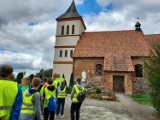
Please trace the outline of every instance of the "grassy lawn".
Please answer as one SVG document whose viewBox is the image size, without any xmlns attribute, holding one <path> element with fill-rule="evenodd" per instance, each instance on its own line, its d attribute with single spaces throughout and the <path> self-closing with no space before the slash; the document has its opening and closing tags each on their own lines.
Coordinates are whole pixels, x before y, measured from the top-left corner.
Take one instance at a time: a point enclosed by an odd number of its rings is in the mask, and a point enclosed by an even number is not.
<svg viewBox="0 0 160 120">
<path fill-rule="evenodd" d="M 141 104 L 146 105 L 152 106 L 152 103 L 150 97 L 148 93 L 143 93 L 145 94 L 137 95 L 129 95 L 129 97 L 131 97 L 133 101 L 134 101 Z"/>
</svg>

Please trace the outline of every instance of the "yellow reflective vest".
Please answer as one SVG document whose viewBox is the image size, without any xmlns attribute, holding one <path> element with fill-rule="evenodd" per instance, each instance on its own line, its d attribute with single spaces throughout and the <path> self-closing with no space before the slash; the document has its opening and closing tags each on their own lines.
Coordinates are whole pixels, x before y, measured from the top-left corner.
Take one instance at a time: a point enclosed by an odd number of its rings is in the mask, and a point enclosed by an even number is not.
<svg viewBox="0 0 160 120">
<path fill-rule="evenodd" d="M 25 91 L 23 95 L 23 105 L 22 103 L 21 113 L 28 114 L 33 114 L 34 116 L 35 112 L 34 106 L 32 100 L 32 99 L 34 95 L 35 94 L 39 92 L 37 92 L 29 96 L 27 96 L 24 94 L 28 91 Z"/>
<path fill-rule="evenodd" d="M 48 107 L 49 99 L 52 97 L 56 98 L 56 89 L 53 91 L 48 90 L 48 88 L 45 88 L 44 91 L 45 95 L 44 102 L 44 108 Z"/>
<path fill-rule="evenodd" d="M 8 120 L 10 119 L 11 111 L 12 113 L 12 108 L 14 104 L 16 97 L 18 93 L 18 87 L 17 82 L 6 80 L 0 80 L 0 120 Z"/>
<path fill-rule="evenodd" d="M 80 90 L 77 85 L 75 85 L 73 86 L 76 92 L 74 93 L 72 101 L 75 102 L 79 102 L 77 99 L 78 94 L 82 91 L 83 93 L 85 90 L 85 89 L 82 85 L 82 89 Z"/>
<path fill-rule="evenodd" d="M 65 98 L 66 96 L 66 85 L 63 90 L 59 89 L 61 90 L 58 92 L 58 98 Z"/>
</svg>

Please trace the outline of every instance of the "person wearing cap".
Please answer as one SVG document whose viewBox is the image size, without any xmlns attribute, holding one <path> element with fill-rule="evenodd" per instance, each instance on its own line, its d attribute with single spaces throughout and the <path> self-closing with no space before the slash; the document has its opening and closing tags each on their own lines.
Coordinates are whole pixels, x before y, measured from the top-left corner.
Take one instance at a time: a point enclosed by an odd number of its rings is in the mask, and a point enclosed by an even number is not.
<svg viewBox="0 0 160 120">
<path fill-rule="evenodd" d="M 11 78 L 13 78 L 13 68 L 9 65 L 3 65 L 1 66 L 0 67 L 0 120 L 18 120 L 19 118 L 22 102 L 22 93 L 21 88 L 17 83 L 17 82 L 12 81 Z"/>
</svg>

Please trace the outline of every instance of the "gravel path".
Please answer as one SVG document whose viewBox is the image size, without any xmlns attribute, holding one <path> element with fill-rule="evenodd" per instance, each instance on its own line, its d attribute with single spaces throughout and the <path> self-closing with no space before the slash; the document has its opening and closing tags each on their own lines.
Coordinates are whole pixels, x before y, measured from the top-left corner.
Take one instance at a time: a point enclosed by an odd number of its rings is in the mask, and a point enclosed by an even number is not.
<svg viewBox="0 0 160 120">
<path fill-rule="evenodd" d="M 86 99 L 82 105 L 81 108 L 80 120 L 153 120 L 152 116 L 153 110 L 153 108 L 151 107 L 138 104 L 132 101 L 131 99 L 124 95 L 117 95 L 117 96 L 119 99 L 119 101 L 114 102 L 110 101 L 96 100 L 97 99 L 86 98 Z M 66 99 L 65 110 L 65 116 L 64 120 L 70 120 L 70 108 L 71 102 L 69 94 Z M 61 118 L 59 118 L 56 120 L 61 120 Z"/>
</svg>

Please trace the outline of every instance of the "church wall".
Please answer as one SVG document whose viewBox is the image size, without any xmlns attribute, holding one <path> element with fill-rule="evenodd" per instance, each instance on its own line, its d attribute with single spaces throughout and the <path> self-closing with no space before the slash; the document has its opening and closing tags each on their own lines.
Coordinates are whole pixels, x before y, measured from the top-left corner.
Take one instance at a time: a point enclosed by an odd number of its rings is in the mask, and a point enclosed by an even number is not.
<svg viewBox="0 0 160 120">
<path fill-rule="evenodd" d="M 73 68 L 74 72 L 74 78 L 79 77 L 77 76 L 81 77 L 81 74 L 83 70 L 85 70 L 87 77 L 88 78 L 96 76 L 96 71 L 95 73 L 96 68 L 96 64 L 102 64 L 102 66 L 104 62 L 104 58 L 75 58 L 74 60 L 74 64 Z"/>
<path fill-rule="evenodd" d="M 56 48 L 55 53 L 54 52 L 55 56 L 54 61 L 63 61 L 67 62 L 68 61 L 72 61 L 73 60 L 70 56 L 70 51 L 73 50 L 74 52 L 74 48 Z M 60 57 L 60 50 L 62 50 L 62 57 Z M 65 57 L 65 50 L 67 50 L 67 57 Z"/>
<path fill-rule="evenodd" d="M 53 73 L 59 73 L 62 77 L 63 73 L 65 75 L 65 79 L 66 79 L 68 85 L 69 85 L 70 77 L 70 76 L 72 72 L 73 65 L 71 64 L 54 64 L 53 69 Z"/>
<path fill-rule="evenodd" d="M 125 94 L 132 94 L 132 90 L 133 92 L 132 87 L 133 83 L 132 85 L 133 76 L 132 78 L 132 73 L 128 73 L 114 72 L 106 72 L 105 74 L 104 83 L 104 87 L 105 91 L 112 90 L 113 90 L 113 76 L 116 75 L 124 76 L 124 88 Z"/>
<path fill-rule="evenodd" d="M 67 35 L 67 25 L 69 25 L 69 35 L 72 35 L 72 26 L 73 24 L 75 26 L 75 30 L 74 35 L 81 35 L 81 34 L 84 30 L 84 28 L 80 20 L 72 20 L 70 21 L 61 21 L 57 22 L 57 26 L 56 35 L 59 36 L 61 35 L 62 26 L 64 26 L 64 35 Z"/>
<path fill-rule="evenodd" d="M 140 93 L 149 91 L 148 82 L 147 81 L 147 77 L 144 71 L 144 68 L 143 71 L 143 77 L 136 77 L 134 72 L 134 82 L 133 80 L 134 88 L 134 93 L 139 94 Z M 144 67 L 144 59 L 140 58 L 132 58 L 132 61 L 134 68 L 136 64 L 140 64 L 143 65 L 143 69 Z M 147 61 L 147 58 L 146 59 Z"/>
<path fill-rule="evenodd" d="M 76 46 L 77 43 L 80 37 L 78 36 L 67 36 L 63 37 L 57 37 L 56 40 L 56 44 L 54 45 L 59 46 Z"/>
</svg>

